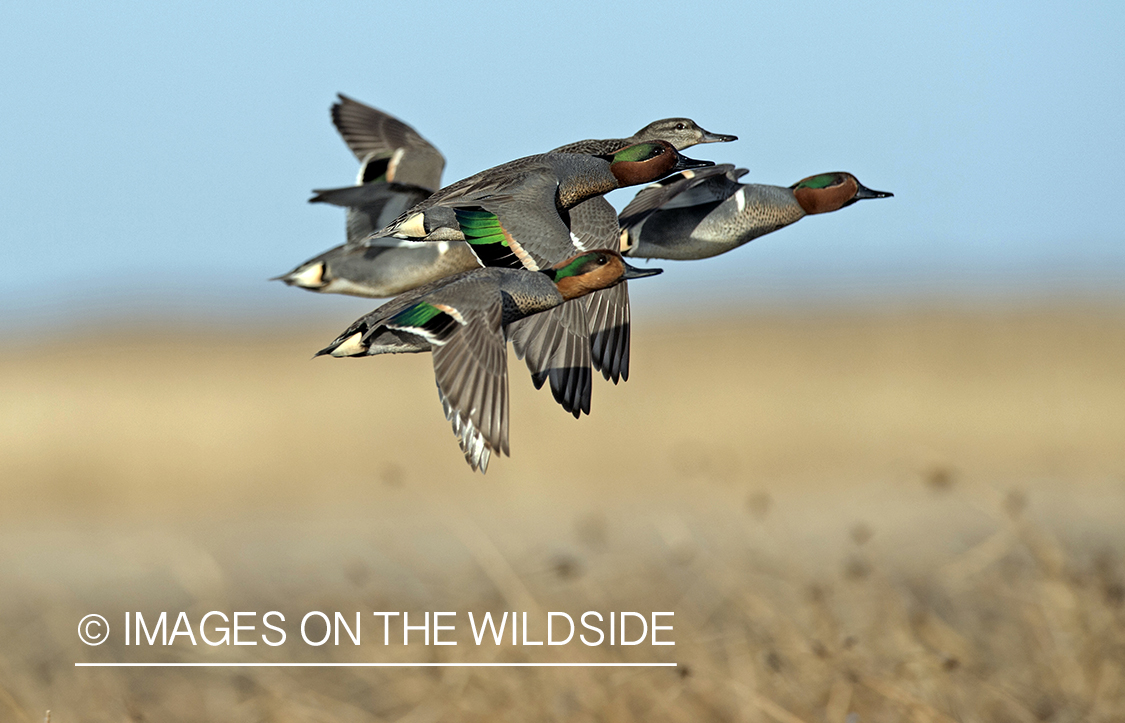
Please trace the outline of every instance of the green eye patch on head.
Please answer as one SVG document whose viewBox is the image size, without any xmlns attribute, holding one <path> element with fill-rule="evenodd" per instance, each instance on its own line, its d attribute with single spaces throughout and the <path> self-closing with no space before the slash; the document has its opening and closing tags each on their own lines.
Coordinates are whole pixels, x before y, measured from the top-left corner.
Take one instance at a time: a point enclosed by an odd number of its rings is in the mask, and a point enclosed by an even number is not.
<svg viewBox="0 0 1125 723">
<path fill-rule="evenodd" d="M 646 160 L 655 156 L 662 152 L 664 148 L 662 145 L 654 143 L 640 143 L 623 149 L 614 154 L 613 158 L 613 162 L 637 162 Z"/>
<path fill-rule="evenodd" d="M 821 174 L 804 179 L 790 187 L 793 190 L 804 188 L 813 189 L 822 189 L 836 184 L 842 181 L 841 173 L 828 173 L 826 174 Z"/>
<path fill-rule="evenodd" d="M 577 257 L 566 265 L 558 269 L 554 270 L 554 281 L 557 283 L 564 278 L 577 276 L 592 270 L 588 267 L 593 264 L 600 266 L 606 263 L 605 255 L 598 252 L 591 252 Z"/>
</svg>

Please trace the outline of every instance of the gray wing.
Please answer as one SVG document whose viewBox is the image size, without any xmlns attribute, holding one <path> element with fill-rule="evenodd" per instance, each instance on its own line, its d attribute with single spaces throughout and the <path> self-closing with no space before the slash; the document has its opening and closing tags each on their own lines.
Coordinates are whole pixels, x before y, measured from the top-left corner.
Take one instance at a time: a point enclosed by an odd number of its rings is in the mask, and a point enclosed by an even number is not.
<svg viewBox="0 0 1125 723">
<path fill-rule="evenodd" d="M 388 180 L 419 185 L 430 190 L 439 188 L 445 160 L 441 153 L 410 126 L 390 115 L 340 94 L 339 100 L 331 109 L 333 123 L 354 155 L 362 162 L 369 162 L 371 158 L 388 159 Z"/>
<path fill-rule="evenodd" d="M 675 208 L 723 201 L 740 186 L 734 179 L 746 172 L 742 169 L 735 170 L 732 164 L 723 164 L 677 174 L 641 189 L 634 198 L 621 212 L 619 221 L 620 227 L 626 229 L 636 226 L 660 208 Z"/>
<path fill-rule="evenodd" d="M 432 348 L 436 382 L 443 407 L 471 467 L 486 471 L 491 452 L 509 455 L 508 428 L 508 391 L 506 346 L 501 330 L 502 308 L 500 294 L 492 294 L 487 304 L 458 306 L 457 310 L 463 320 L 461 327 L 451 334 L 445 342 Z M 429 301 L 436 302 L 440 295 L 436 294 Z"/>
<path fill-rule="evenodd" d="M 361 242 L 375 231 L 380 230 L 403 213 L 431 195 L 430 191 L 420 186 L 396 183 L 372 183 L 362 185 L 314 191 L 315 195 L 309 203 L 325 203 L 347 208 L 347 246 L 352 247 L 360 246 Z"/>
<path fill-rule="evenodd" d="M 570 231 L 577 239 L 576 246 L 578 251 L 601 249 L 618 249 L 618 237 L 619 225 L 616 211 L 606 198 L 599 196 L 585 201 L 570 209 Z"/>
<path fill-rule="evenodd" d="M 614 382 L 628 378 L 629 344 L 629 313 L 627 288 L 624 282 L 614 287 L 590 294 L 589 300 L 574 300 L 587 305 L 589 338 L 588 346 L 572 340 L 562 349 L 551 349 L 552 358 L 547 374 L 555 398 L 568 411 L 577 416 L 579 408 L 589 414 L 588 363 Z M 546 268 L 574 255 L 576 249 L 571 233 L 550 202 L 549 210 L 540 207 L 536 213 L 531 211 L 534 201 L 525 204 L 515 203 L 497 204 L 494 209 L 482 204 L 496 215 L 502 226 L 518 243 L 520 249 L 535 259 L 538 268 Z M 579 211 L 580 223 L 585 224 L 580 230 L 591 239 L 608 235 L 603 244 L 594 242 L 593 248 L 614 248 L 617 228 L 612 206 L 603 198 L 597 198 L 575 207 L 571 212 L 591 203 L 587 211 Z M 528 363 L 534 376 L 545 368 Z M 571 322 L 571 330 L 580 328 L 576 322 Z M 483 252 L 479 247 L 473 247 L 478 256 Z M 563 306 L 578 306 L 573 301 Z M 599 208 L 603 203 L 609 213 Z"/>
<path fill-rule="evenodd" d="M 583 413 L 589 414 L 592 383 L 589 332 L 585 299 L 575 299 L 549 310 L 509 324 L 507 330 L 518 358 L 524 359 L 531 374 L 534 385 L 539 390 L 548 379 L 555 400 L 568 412 L 577 418 Z"/>
<path fill-rule="evenodd" d="M 471 243 L 471 248 L 485 266 L 524 267 L 534 271 L 548 268 L 574 255 L 576 251 L 568 228 L 555 206 L 553 190 L 543 190 L 540 186 L 549 185 L 552 189 L 558 184 L 553 178 L 535 177 L 511 192 L 490 194 L 472 199 L 448 203 L 450 207 L 483 209 L 495 216 L 505 234 L 507 245 Z"/>
<path fill-rule="evenodd" d="M 628 380 L 630 349 L 630 312 L 627 283 L 623 281 L 616 286 L 591 293 L 580 300 L 587 303 L 590 334 L 591 360 L 594 368 L 602 372 L 604 378 L 616 384 L 620 380 Z"/>
<path fill-rule="evenodd" d="M 405 211 L 379 231 L 380 235 L 433 240 L 447 240 L 459 238 L 459 230 L 453 218 L 452 209 L 480 207 L 480 200 L 490 198 L 500 203 L 528 197 L 528 189 L 535 188 L 554 199 L 557 188 L 557 182 L 550 167 L 543 164 L 541 155 L 519 159 L 460 180 L 442 188 Z M 453 232 L 438 236 L 444 229 Z"/>
</svg>

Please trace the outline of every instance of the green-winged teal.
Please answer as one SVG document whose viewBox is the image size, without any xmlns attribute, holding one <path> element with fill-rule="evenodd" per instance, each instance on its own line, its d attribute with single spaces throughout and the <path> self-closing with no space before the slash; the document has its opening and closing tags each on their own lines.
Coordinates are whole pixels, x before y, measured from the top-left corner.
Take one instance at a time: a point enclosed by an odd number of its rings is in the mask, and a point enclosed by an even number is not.
<svg viewBox="0 0 1125 723">
<path fill-rule="evenodd" d="M 529 349 L 526 359 L 538 387 L 549 377 L 554 397 L 575 416 L 590 409 L 589 365 L 546 368 L 559 358 L 568 363 L 586 358 L 612 382 L 628 378 L 630 325 L 627 285 L 623 283 L 583 299 L 587 314 L 576 314 L 577 304 L 558 311 L 548 319 L 536 320 L 512 339 L 520 357 Z M 368 227 L 355 223 L 356 216 L 368 221 L 373 214 L 359 215 L 349 210 L 349 243 L 307 261 L 279 279 L 289 284 L 315 291 L 377 297 L 394 295 L 425 282 L 477 266 L 477 259 L 463 242 L 454 241 L 437 244 L 397 244 L 386 238 L 360 245 L 358 234 Z M 383 166 L 365 165 L 359 178 L 367 184 L 323 193 L 314 200 L 355 204 L 368 198 L 373 189 L 399 203 L 407 194 L 394 184 L 380 183 L 377 170 L 388 166 L 388 149 L 405 145 L 426 147 L 441 156 L 411 128 L 388 115 L 341 95 L 341 103 L 333 107 L 333 121 L 358 158 L 383 158 Z M 710 133 L 688 118 L 669 118 L 650 123 L 629 138 L 583 140 L 560 147 L 557 151 L 609 154 L 642 141 L 663 140 L 678 150 L 698 144 L 736 140 L 736 136 Z M 568 209 L 572 242 L 578 250 L 617 246 L 617 211 L 599 195 Z M 557 349 L 549 351 L 536 341 L 542 333 L 556 339 L 558 330 L 568 331 Z M 587 315 L 592 323 L 583 332 L 578 317 Z M 577 335 L 589 332 L 589 345 L 578 342 Z M 384 211 L 391 206 L 388 202 L 379 208 Z M 412 178 L 420 184 L 429 179 Z"/>
<path fill-rule="evenodd" d="M 430 248 L 390 244 L 360 248 L 357 244 L 439 189 L 445 161 L 441 153 L 408 125 L 388 114 L 340 94 L 339 101 L 331 109 L 333 123 L 352 152 L 361 162 L 357 185 L 317 191 L 310 202 L 331 204 L 347 208 L 347 242 L 302 263 L 291 271 L 276 278 L 288 284 L 313 291 L 372 297 L 393 296 L 440 276 L 476 267 L 475 261 L 467 249 L 449 249 L 448 245 Z"/>
<path fill-rule="evenodd" d="M 628 378 L 630 354 L 630 316 L 627 284 L 623 283 L 595 293 L 585 299 L 591 321 L 591 363 L 604 377 L 615 384 Z M 667 118 L 650 123 L 628 138 L 583 140 L 556 148 L 553 152 L 578 152 L 596 154 L 607 154 L 624 147 L 647 141 L 662 140 L 670 143 L 679 151 L 698 144 L 735 141 L 738 136 L 708 132 L 693 120 L 686 118 Z M 617 210 L 602 196 L 595 196 L 569 210 L 571 231 L 576 248 L 602 248 L 615 245 L 618 232 Z M 551 374 L 552 390 L 556 398 L 560 400 L 558 370 Z M 589 412 L 588 397 L 583 411 Z"/>
<path fill-rule="evenodd" d="M 720 165 L 694 172 L 685 172 L 642 189 L 620 215 L 620 250 L 628 257 L 686 260 L 706 258 L 729 251 L 758 237 L 791 224 L 808 215 L 836 211 L 863 199 L 892 197 L 892 193 L 865 188 L 851 173 L 835 172 L 810 176 L 789 187 L 739 183 L 738 179 L 747 172 L 729 165 Z"/>
<path fill-rule="evenodd" d="M 618 188 L 657 179 L 677 170 L 710 166 L 712 162 L 687 159 L 666 141 L 652 141 L 631 145 L 607 155 L 551 153 L 522 158 L 480 173 L 442 189 L 377 234 L 376 238 L 387 237 L 421 240 L 466 240 L 483 266 L 524 267 L 534 271 L 551 265 L 585 248 L 571 231 L 569 210 L 583 201 Z M 629 318 L 627 289 L 620 289 L 597 295 L 593 300 L 570 302 L 586 307 L 588 340 L 570 339 L 568 345 L 590 345 L 590 362 L 613 380 L 628 377 Z M 535 380 L 550 379 L 553 397 L 575 417 L 590 410 L 591 387 L 587 374 L 569 367 L 551 370 L 534 367 L 535 360 L 549 357 L 526 356 Z M 562 324 L 559 315 L 576 316 L 574 308 L 551 311 L 559 327 L 582 333 L 574 324 Z"/>
<path fill-rule="evenodd" d="M 456 243 L 423 248 L 415 245 L 378 243 L 357 249 L 358 243 L 439 188 L 444 159 L 440 152 L 410 126 L 384 112 L 339 94 L 339 102 L 332 106 L 332 122 L 361 164 L 357 185 L 318 191 L 312 200 L 347 207 L 347 243 L 309 259 L 275 280 L 320 293 L 335 293 L 378 298 L 394 296 L 419 284 L 477 266 L 474 258 L 465 246 Z M 681 150 L 697 144 L 737 140 L 733 135 L 711 133 L 689 118 L 670 118 L 652 122 L 628 138 L 584 140 L 562 146 L 554 152 L 610 153 L 626 146 L 649 140 L 664 140 Z M 583 249 L 601 248 L 616 244 L 617 212 L 604 198 L 595 197 L 571 209 L 571 229 Z M 614 287 L 613 296 L 627 295 L 626 289 Z M 623 350 L 627 377 L 628 350 Z M 600 335 L 596 348 L 606 346 Z M 611 373 L 615 382 L 620 370 Z"/>
<path fill-rule="evenodd" d="M 548 153 L 520 158 L 483 171 L 444 187 L 373 235 L 372 239 L 387 237 L 425 241 L 470 240 L 454 210 L 479 208 L 504 219 L 501 240 L 506 240 L 504 256 L 513 255 L 517 260 L 490 263 L 493 259 L 481 259 L 488 265 L 510 266 L 517 263 L 532 269 L 550 258 L 557 262 L 559 254 L 571 251 L 574 247 L 569 224 L 569 210 L 583 201 L 621 188 L 657 180 L 677 171 L 714 165 L 711 161 L 699 161 L 684 157 L 667 141 L 649 141 L 628 146 L 610 154 Z M 473 240 L 474 246 L 493 242 Z"/>
<path fill-rule="evenodd" d="M 508 391 L 505 334 L 513 326 L 574 299 L 629 279 L 657 274 L 659 269 L 641 270 L 629 267 L 615 250 L 577 254 L 538 273 L 524 269 L 481 268 L 447 277 L 403 294 L 356 321 L 317 355 L 354 356 L 432 351 L 436 380 L 443 408 L 471 468 L 486 471 L 491 453 L 508 454 Z"/>
</svg>

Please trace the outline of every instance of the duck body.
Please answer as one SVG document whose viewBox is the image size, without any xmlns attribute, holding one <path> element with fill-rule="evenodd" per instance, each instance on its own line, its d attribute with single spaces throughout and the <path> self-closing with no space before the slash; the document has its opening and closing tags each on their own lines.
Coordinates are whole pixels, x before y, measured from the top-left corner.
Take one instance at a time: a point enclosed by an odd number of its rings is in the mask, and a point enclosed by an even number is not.
<svg viewBox="0 0 1125 723">
<path fill-rule="evenodd" d="M 480 265 L 466 247 L 457 243 L 430 245 L 398 244 L 365 240 L 440 189 L 445 158 L 412 127 L 389 114 L 340 94 L 331 111 L 333 124 L 361 164 L 357 185 L 316 191 L 310 202 L 333 204 L 347 209 L 347 242 L 303 262 L 289 272 L 274 278 L 296 287 L 320 293 L 335 293 L 374 298 L 392 297 L 417 286 Z M 667 118 L 650 123 L 628 138 L 581 140 L 552 150 L 559 153 L 608 154 L 643 141 L 666 140 L 679 151 L 697 144 L 737 140 L 736 136 L 711 133 L 689 118 Z M 617 248 L 618 213 L 604 197 L 597 196 L 570 208 L 571 231 L 578 249 Z M 619 301 L 599 304 L 620 317 Z M 627 290 L 615 288 L 612 297 L 627 297 Z M 622 372 L 617 368 L 608 375 L 616 382 Z M 626 378 L 628 353 L 624 350 Z"/>
<path fill-rule="evenodd" d="M 437 385 L 443 406 L 471 468 L 486 470 L 491 451 L 508 454 L 508 411 L 506 330 L 522 321 L 601 288 L 607 288 L 626 279 L 653 274 L 629 267 L 616 252 L 609 250 L 581 253 L 542 272 L 503 268 L 480 268 L 432 282 L 401 295 L 359 319 L 317 354 L 341 357 L 432 351 Z"/>
<path fill-rule="evenodd" d="M 394 296 L 445 277 L 481 267 L 476 257 L 464 242 L 442 242 L 422 244 L 399 242 L 382 245 L 362 246 L 340 245 L 303 263 L 290 272 L 278 278 L 287 284 L 323 293 L 333 293 L 372 298 L 384 298 Z"/>
<path fill-rule="evenodd" d="M 453 273 L 469 270 L 479 266 L 465 249 L 449 251 L 448 246 L 402 248 L 394 243 L 361 247 L 362 241 L 429 196 L 440 187 L 445 160 L 441 153 L 411 127 L 393 116 L 340 94 L 339 100 L 331 109 L 333 123 L 349 148 L 361 163 L 356 185 L 315 191 L 309 202 L 336 205 L 347 209 L 346 242 L 306 261 L 274 279 L 310 291 L 379 298 L 394 296 L 406 290 Z"/>
<path fill-rule="evenodd" d="M 867 189 L 851 174 L 840 172 L 811 176 L 789 187 L 760 184 L 742 184 L 737 180 L 748 171 L 727 164 L 678 175 L 644 188 L 620 214 L 620 251 L 628 257 L 679 260 L 704 259 L 724 253 L 793 223 L 808 215 L 831 212 L 863 199 L 889 197 L 894 194 Z"/>
<path fill-rule="evenodd" d="M 524 266 L 533 267 L 522 252 L 538 264 L 550 256 L 552 263 L 567 257 L 574 248 L 568 211 L 584 201 L 623 187 L 656 180 L 678 170 L 713 165 L 709 162 L 685 158 L 667 141 L 652 141 L 625 147 L 609 155 L 591 155 L 583 153 L 548 153 L 525 157 L 488 169 L 444 187 L 365 241 L 371 243 L 382 237 L 432 241 L 466 239 L 465 228 L 455 209 L 481 209 L 505 218 L 504 230 L 517 239 L 510 248 Z"/>
</svg>

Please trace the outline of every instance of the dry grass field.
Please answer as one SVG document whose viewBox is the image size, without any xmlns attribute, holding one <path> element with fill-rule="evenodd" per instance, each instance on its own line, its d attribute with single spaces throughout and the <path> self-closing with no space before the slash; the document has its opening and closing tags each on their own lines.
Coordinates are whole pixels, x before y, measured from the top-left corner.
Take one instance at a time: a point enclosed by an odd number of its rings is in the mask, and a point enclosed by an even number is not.
<svg viewBox="0 0 1125 723">
<path fill-rule="evenodd" d="M 362 360 L 308 359 L 338 328 L 267 332 L 76 330 L 0 347 L 0 721 L 112 721 L 751 721 L 853 723 L 967 721 L 1125 721 L 1125 309 L 1041 308 L 999 311 L 747 315 L 729 329 L 642 319 L 634 334 L 633 379 L 617 388 L 597 380 L 591 418 L 569 418 L 512 362 L 512 459 L 494 457 L 488 475 L 471 474 L 441 413 L 428 355 Z M 282 611 L 291 622 L 307 611 L 458 611 L 457 646 L 388 645 L 372 634 L 361 645 L 311 647 L 293 638 L 281 647 L 124 646 L 124 612 L 186 611 L 193 620 L 210 611 Z M 674 647 L 473 645 L 463 621 L 468 611 L 526 611 L 541 622 L 546 611 L 674 611 Z M 677 662 L 675 668 L 87 668 L 75 662 Z M 87 612 L 105 615 L 113 632 L 107 645 L 86 647 L 75 628 Z"/>
</svg>

